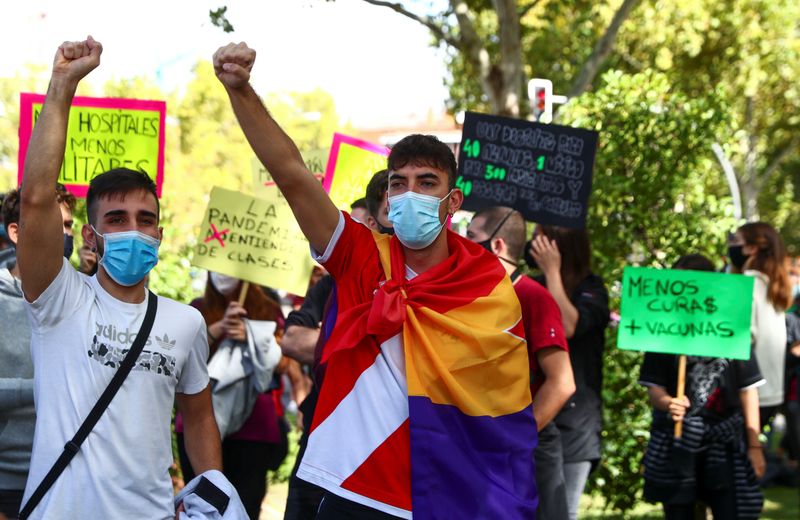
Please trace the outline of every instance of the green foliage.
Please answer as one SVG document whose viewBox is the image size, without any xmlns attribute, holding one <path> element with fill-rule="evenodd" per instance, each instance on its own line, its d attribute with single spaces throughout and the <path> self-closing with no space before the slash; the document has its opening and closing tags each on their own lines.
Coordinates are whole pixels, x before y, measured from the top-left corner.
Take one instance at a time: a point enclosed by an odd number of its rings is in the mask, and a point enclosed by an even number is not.
<svg viewBox="0 0 800 520">
<path fill-rule="evenodd" d="M 715 260 L 724 250 L 726 232 L 734 226 L 729 198 L 722 174 L 713 161 L 710 145 L 729 119 L 717 92 L 691 99 L 672 88 L 666 76 L 653 71 L 632 75 L 612 70 L 604 75 L 599 89 L 572 101 L 562 112 L 562 121 L 569 125 L 594 129 L 600 132 L 590 209 L 587 225 L 592 238 L 594 269 L 610 284 L 612 309 L 619 309 L 619 281 L 625 265 L 669 267 L 679 256 L 690 253 L 702 253 Z M 636 384 L 642 354 L 615 349 L 616 328 L 609 331 L 604 367 L 603 404 L 604 408 L 603 455 L 598 471 L 592 474 L 589 489 L 603 496 L 605 507 L 625 512 L 641 500 L 641 460 L 648 438 L 650 408 L 645 391 Z"/>
<path fill-rule="evenodd" d="M 268 482 L 271 484 L 285 483 L 289 482 L 296 460 L 299 450 L 299 446 L 298 442 L 302 433 L 296 428 L 292 426 L 288 434 L 289 442 L 289 452 L 279 468 L 275 471 L 270 471 L 268 475 Z M 292 414 L 287 414 L 285 418 L 290 425 L 295 424 L 296 415 Z"/>
<path fill-rule="evenodd" d="M 218 27 L 222 29 L 225 33 L 230 33 L 234 31 L 234 27 L 228 20 L 226 16 L 227 6 L 224 6 L 219 8 L 210 10 L 209 15 L 211 21 L 213 25 Z"/>
<path fill-rule="evenodd" d="M 595 268 L 608 281 L 620 280 L 623 267 L 630 264 L 661 267 L 669 266 L 682 254 L 697 252 L 716 258 L 723 250 L 726 232 L 735 227 L 726 186 L 722 173 L 714 163 L 710 146 L 728 119 L 726 109 L 714 90 L 703 97 L 691 99 L 672 89 L 665 75 L 651 71 L 633 75 L 612 71 L 604 74 L 601 89 L 572 101 L 562 112 L 562 121 L 568 125 L 596 129 L 600 134 L 587 226 L 593 241 Z"/>
</svg>

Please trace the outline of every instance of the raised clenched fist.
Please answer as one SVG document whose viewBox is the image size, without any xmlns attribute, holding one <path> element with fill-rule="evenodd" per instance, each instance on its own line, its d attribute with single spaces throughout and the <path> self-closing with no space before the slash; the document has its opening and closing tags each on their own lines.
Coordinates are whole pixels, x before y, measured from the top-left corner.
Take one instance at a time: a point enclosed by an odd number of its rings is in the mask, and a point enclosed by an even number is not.
<svg viewBox="0 0 800 520">
<path fill-rule="evenodd" d="M 79 41 L 65 42 L 59 46 L 54 59 L 52 75 L 55 77 L 61 77 L 73 81 L 78 82 L 90 72 L 99 65 L 103 46 L 89 35 L 85 41 Z"/>
<path fill-rule="evenodd" d="M 250 75 L 255 59 L 257 53 L 243 42 L 236 44 L 231 43 L 218 49 L 215 53 L 212 60 L 215 72 L 218 78 L 227 88 L 236 89 L 243 87 L 249 82 Z"/>
</svg>

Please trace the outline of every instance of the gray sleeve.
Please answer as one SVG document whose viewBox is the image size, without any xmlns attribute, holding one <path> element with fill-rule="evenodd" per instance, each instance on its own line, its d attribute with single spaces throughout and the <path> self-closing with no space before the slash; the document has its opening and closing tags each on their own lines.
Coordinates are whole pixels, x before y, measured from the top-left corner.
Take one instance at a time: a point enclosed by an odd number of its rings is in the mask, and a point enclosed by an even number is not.
<svg viewBox="0 0 800 520">
<path fill-rule="evenodd" d="M 0 378 L 0 410 L 3 411 L 25 406 L 30 406 L 34 404 L 34 383 L 33 379 L 10 378 Z"/>
</svg>

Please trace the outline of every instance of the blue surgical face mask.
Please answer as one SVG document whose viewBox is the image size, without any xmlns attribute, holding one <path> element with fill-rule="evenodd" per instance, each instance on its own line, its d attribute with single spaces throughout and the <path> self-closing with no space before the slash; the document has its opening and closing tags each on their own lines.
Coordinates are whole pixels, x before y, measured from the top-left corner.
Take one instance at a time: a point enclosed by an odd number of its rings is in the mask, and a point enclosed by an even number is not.
<svg viewBox="0 0 800 520">
<path fill-rule="evenodd" d="M 123 286 L 133 286 L 140 282 L 152 269 L 158 263 L 158 248 L 161 241 L 138 231 L 130 231 L 101 234 L 92 227 L 96 235 L 103 238 L 104 242 L 103 252 L 99 262 L 111 279 Z"/>
<path fill-rule="evenodd" d="M 389 197 L 389 211 L 388 218 L 392 222 L 395 234 L 402 244 L 410 249 L 417 250 L 427 247 L 435 240 L 442 230 L 444 225 L 439 216 L 439 206 L 452 192 L 452 191 L 442 199 L 409 191 L 399 195 Z"/>
</svg>

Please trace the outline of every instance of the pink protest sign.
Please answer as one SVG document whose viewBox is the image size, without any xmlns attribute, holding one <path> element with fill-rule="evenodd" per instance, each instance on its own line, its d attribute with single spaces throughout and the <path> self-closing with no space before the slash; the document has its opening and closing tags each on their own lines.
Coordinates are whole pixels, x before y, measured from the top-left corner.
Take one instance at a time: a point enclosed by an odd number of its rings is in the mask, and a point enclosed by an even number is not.
<svg viewBox="0 0 800 520">
<path fill-rule="evenodd" d="M 335 205 L 341 209 L 349 210 L 352 202 L 365 196 L 366 187 L 373 174 L 386 168 L 389 148 L 335 132 L 332 144 L 323 185 Z"/>
<path fill-rule="evenodd" d="M 110 169 L 122 167 L 143 171 L 156 182 L 158 196 L 161 196 L 164 173 L 164 159 L 166 103 L 162 101 L 152 101 L 116 98 L 75 97 L 70 111 L 64 159 L 58 181 L 78 197 L 85 197 L 89 183 L 93 177 Z M 22 93 L 20 97 L 20 113 L 18 175 L 18 183 L 22 181 L 25 160 L 32 130 L 41 111 L 45 95 Z"/>
</svg>

